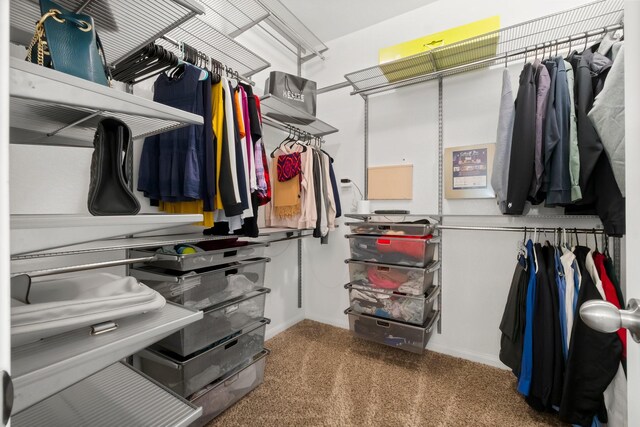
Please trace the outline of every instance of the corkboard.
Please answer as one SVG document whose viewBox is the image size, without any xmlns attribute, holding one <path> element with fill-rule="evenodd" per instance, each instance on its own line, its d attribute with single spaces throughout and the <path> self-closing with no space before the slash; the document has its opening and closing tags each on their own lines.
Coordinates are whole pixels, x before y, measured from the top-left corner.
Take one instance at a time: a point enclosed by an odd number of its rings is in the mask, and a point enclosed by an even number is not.
<svg viewBox="0 0 640 427">
<path fill-rule="evenodd" d="M 368 190 L 367 199 L 372 200 L 412 200 L 413 196 L 413 165 L 395 165 L 393 166 L 380 166 L 368 168 Z"/>
</svg>

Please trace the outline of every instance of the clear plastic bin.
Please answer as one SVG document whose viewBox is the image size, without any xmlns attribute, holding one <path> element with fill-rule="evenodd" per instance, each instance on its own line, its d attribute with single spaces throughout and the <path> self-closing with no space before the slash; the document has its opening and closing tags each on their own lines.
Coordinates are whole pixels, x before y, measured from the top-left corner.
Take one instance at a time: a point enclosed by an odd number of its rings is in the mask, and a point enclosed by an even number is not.
<svg viewBox="0 0 640 427">
<path fill-rule="evenodd" d="M 179 271 L 189 271 L 207 268 L 262 256 L 264 248 L 268 243 L 258 243 L 254 242 L 243 245 L 239 245 L 245 242 L 235 242 L 233 246 L 208 250 L 207 248 L 212 248 L 214 243 L 220 244 L 226 241 L 206 241 L 197 244 L 205 249 L 205 252 L 199 252 L 191 254 L 176 255 L 156 253 L 157 248 L 131 250 L 131 254 L 132 258 L 139 257 L 146 257 L 155 256 L 156 260 L 147 262 L 147 265 Z"/>
<path fill-rule="evenodd" d="M 181 330 L 169 336 L 158 342 L 158 346 L 182 356 L 188 356 L 220 340 L 237 332 L 261 319 L 264 315 L 266 296 L 271 290 L 265 288 L 260 288 L 241 297 L 233 299 L 206 309 L 202 319 L 187 326 Z"/>
<path fill-rule="evenodd" d="M 389 320 L 384 320 L 364 314 L 359 314 L 348 308 L 344 314 L 348 314 L 351 333 L 356 337 L 419 354 L 423 354 L 426 346 L 436 326 L 436 323 L 439 317 L 439 312 L 432 312 L 428 319 L 423 326 L 416 326 Z"/>
<path fill-rule="evenodd" d="M 425 268 L 407 267 L 351 260 L 346 260 L 349 266 L 350 280 L 350 284 L 369 287 L 375 289 L 382 289 L 400 292 L 415 296 L 424 295 L 433 283 L 434 274 L 440 267 L 440 261 L 433 261 Z"/>
<path fill-rule="evenodd" d="M 353 234 L 382 235 L 390 234 L 395 235 L 401 234 L 409 236 L 426 236 L 434 233 L 436 229 L 436 224 L 410 223 L 375 222 L 357 222 L 353 223 L 348 223 Z"/>
<path fill-rule="evenodd" d="M 203 413 L 201 417 L 188 427 L 203 427 L 227 409 L 236 403 L 253 390 L 263 383 L 266 360 L 269 350 L 265 349 L 254 357 L 252 363 L 248 366 L 238 369 L 209 385 L 200 391 L 191 396 L 190 400 L 192 404 L 202 407 Z"/>
<path fill-rule="evenodd" d="M 265 264 L 271 260 L 267 258 L 256 258 L 228 265 L 193 271 L 188 273 L 178 272 L 151 266 L 138 266 L 130 270 L 130 275 L 136 278 L 161 294 L 168 300 L 193 309 L 203 309 L 242 295 L 264 286 Z"/>
<path fill-rule="evenodd" d="M 149 376 L 183 397 L 187 397 L 239 367 L 247 365 L 252 361 L 254 356 L 262 351 L 264 344 L 266 326 L 269 322 L 268 318 L 249 326 L 238 335 L 231 337 L 216 345 L 188 358 L 182 358 L 177 355 L 173 355 L 156 348 L 150 348 L 137 353 L 134 357 L 134 364 L 139 364 L 140 370 Z"/>
<path fill-rule="evenodd" d="M 354 312 L 385 318 L 418 325 L 423 325 L 432 311 L 435 302 L 440 290 L 439 286 L 432 286 L 426 294 L 417 296 L 392 291 L 380 290 L 374 290 L 371 288 L 348 284 L 344 287 L 349 290 L 349 296 L 351 308 Z"/>
<path fill-rule="evenodd" d="M 428 263 L 432 261 L 435 253 L 436 246 L 440 241 L 438 237 L 423 238 L 419 237 L 388 237 L 357 235 L 347 235 L 350 241 L 351 257 L 355 260 L 396 265 L 402 265 L 416 267 L 425 267 Z"/>
</svg>

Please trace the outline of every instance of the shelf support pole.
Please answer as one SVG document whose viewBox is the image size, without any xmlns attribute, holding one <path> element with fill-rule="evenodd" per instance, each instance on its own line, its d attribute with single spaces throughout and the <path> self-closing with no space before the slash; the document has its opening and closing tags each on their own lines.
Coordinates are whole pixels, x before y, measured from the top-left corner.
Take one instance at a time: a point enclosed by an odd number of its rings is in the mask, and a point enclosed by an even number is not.
<svg viewBox="0 0 640 427">
<path fill-rule="evenodd" d="M 438 79 L 438 215 L 440 215 L 442 221 L 443 207 L 443 146 L 444 142 L 443 131 L 443 124 L 444 120 L 443 115 L 443 79 L 441 75 Z M 438 284 L 441 290 L 438 294 L 438 309 L 440 312 L 437 325 L 437 333 L 441 335 L 442 311 L 442 266 L 438 271 L 437 275 L 438 279 Z M 442 264 L 442 236 L 440 236 L 441 242 L 438 246 L 438 259 Z"/>
<path fill-rule="evenodd" d="M 86 116 L 80 119 L 65 126 L 47 134 L 48 138 L 55 135 L 62 131 L 75 126 L 92 118 L 104 113 L 104 110 L 99 110 Z"/>
<path fill-rule="evenodd" d="M 302 308 L 303 276 L 302 242 L 302 239 L 298 239 L 297 244 L 298 280 L 298 298 L 297 305 L 300 310 Z M 297 51 L 297 74 L 300 78 L 302 75 L 302 48 L 298 44 Z"/>
</svg>

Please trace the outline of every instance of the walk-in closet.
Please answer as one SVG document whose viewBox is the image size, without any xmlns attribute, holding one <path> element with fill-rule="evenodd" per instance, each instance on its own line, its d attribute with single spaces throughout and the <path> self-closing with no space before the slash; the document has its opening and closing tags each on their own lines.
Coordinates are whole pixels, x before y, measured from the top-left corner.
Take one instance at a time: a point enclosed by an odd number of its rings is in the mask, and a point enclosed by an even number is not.
<svg viewBox="0 0 640 427">
<path fill-rule="evenodd" d="M 640 65 L 640 0 L 565 0 L 561 1 L 379 0 L 7 0 L 0 2 L 0 354 L 2 425 L 17 427 L 543 426 L 640 427 L 640 268 L 640 197 L 633 190 L 640 173 L 633 165 L 640 161 L 640 85 L 634 77 Z"/>
</svg>

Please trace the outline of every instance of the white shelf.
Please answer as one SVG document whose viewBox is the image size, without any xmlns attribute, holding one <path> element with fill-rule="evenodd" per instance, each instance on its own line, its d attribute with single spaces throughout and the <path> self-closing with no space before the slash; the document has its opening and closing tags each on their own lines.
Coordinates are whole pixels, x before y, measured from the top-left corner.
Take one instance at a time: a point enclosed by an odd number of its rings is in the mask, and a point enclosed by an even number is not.
<svg viewBox="0 0 640 427">
<path fill-rule="evenodd" d="M 201 15 L 202 20 L 206 22 L 217 30 L 232 38 L 236 37 L 240 34 L 267 18 L 270 14 L 265 7 L 255 0 L 201 0 L 205 10 L 205 14 Z"/>
<path fill-rule="evenodd" d="M 333 133 L 338 132 L 338 129 L 318 119 L 314 116 L 293 107 L 281 100 L 270 95 L 266 95 L 260 98 L 261 109 L 264 116 L 277 122 L 289 124 L 297 128 L 314 136 L 319 137 Z M 269 120 L 265 120 L 265 124 L 270 124 Z"/>
<path fill-rule="evenodd" d="M 186 427 L 201 416 L 202 409 L 183 399 L 127 365 L 120 363 L 116 363 L 24 411 L 12 417 L 12 425 L 18 427 L 80 426 L 103 427 L 122 426 L 151 427 Z"/>
<path fill-rule="evenodd" d="M 14 414 L 35 404 L 118 361 L 154 343 L 189 324 L 202 319 L 202 311 L 194 311 L 168 302 L 163 309 L 117 320 L 118 329 L 101 335 L 91 336 L 87 327 L 12 349 L 12 377 L 15 391 Z"/>
<path fill-rule="evenodd" d="M 160 34 L 165 33 L 194 15 L 203 13 L 204 9 L 198 0 L 143 0 L 129 1 L 107 0 L 56 0 L 58 4 L 68 10 L 75 11 L 80 7 L 87 4 L 82 12 L 93 17 L 96 26 L 96 30 L 100 37 L 105 50 L 107 61 L 112 64 L 126 57 L 132 52 L 152 41 Z M 30 0 L 11 1 L 11 41 L 27 46 L 34 34 L 35 24 L 41 16 L 38 1 Z"/>
<path fill-rule="evenodd" d="M 11 58 L 10 71 L 11 143 L 92 147 L 96 125 L 103 118 L 109 116 L 121 119 L 131 128 L 134 139 L 152 135 L 192 124 L 203 124 L 202 117 L 130 94 L 15 58 Z M 50 136 L 47 136 L 73 123 L 88 118 L 88 119 Z"/>
<path fill-rule="evenodd" d="M 135 234 L 191 224 L 202 221 L 202 214 L 185 214 L 181 215 L 159 214 L 139 214 L 141 215 L 121 216 L 60 215 L 11 215 L 11 255 L 27 253 L 120 236 Z"/>
</svg>

